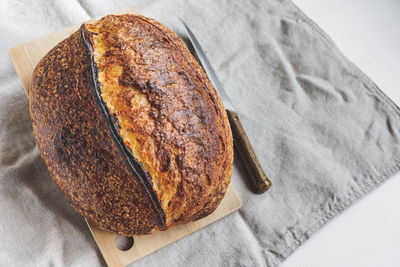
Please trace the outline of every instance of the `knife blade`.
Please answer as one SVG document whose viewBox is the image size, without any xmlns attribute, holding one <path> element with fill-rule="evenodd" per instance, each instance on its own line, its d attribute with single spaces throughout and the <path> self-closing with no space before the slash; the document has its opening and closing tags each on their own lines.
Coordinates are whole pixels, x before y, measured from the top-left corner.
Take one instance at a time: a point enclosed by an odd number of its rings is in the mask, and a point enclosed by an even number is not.
<svg viewBox="0 0 400 267">
<path fill-rule="evenodd" d="M 201 47 L 199 42 L 186 23 L 181 19 L 180 19 L 184 26 L 199 61 L 207 75 L 217 91 L 226 110 L 231 127 L 235 146 L 247 170 L 257 193 L 262 193 L 268 190 L 271 186 L 271 182 L 265 173 L 259 162 L 255 153 L 240 121 L 234 105 L 228 95 L 225 91 L 215 71 L 208 60 L 204 51 Z"/>
<path fill-rule="evenodd" d="M 231 110 L 236 111 L 235 107 L 233 106 L 232 102 L 227 94 L 223 89 L 222 85 L 214 70 L 199 43 L 197 39 L 185 22 L 181 20 L 183 24 L 184 25 L 194 49 L 197 54 L 198 58 L 201 62 L 201 64 L 208 77 L 214 86 L 218 93 L 222 101 L 225 108 Z"/>
</svg>

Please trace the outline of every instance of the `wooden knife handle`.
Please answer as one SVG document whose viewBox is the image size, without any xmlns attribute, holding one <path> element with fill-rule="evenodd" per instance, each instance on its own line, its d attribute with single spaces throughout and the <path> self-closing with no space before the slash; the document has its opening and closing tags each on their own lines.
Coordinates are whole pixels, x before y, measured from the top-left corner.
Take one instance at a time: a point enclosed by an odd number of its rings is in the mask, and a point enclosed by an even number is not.
<svg viewBox="0 0 400 267">
<path fill-rule="evenodd" d="M 244 130 L 242 125 L 236 112 L 230 110 L 226 110 L 228 115 L 233 135 L 235 145 L 251 178 L 251 180 L 255 187 L 256 193 L 263 193 L 269 189 L 272 183 L 271 182 L 263 170 L 252 147 L 250 142 Z"/>
</svg>

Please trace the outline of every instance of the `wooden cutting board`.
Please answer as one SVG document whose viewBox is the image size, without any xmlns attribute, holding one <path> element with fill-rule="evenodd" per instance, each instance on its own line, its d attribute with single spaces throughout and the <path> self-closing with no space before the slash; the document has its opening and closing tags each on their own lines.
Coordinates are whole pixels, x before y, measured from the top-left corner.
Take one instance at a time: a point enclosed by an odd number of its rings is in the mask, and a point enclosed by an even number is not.
<svg viewBox="0 0 400 267">
<path fill-rule="evenodd" d="M 125 251 L 118 249 L 115 242 L 117 235 L 112 233 L 101 230 L 95 226 L 88 223 L 91 232 L 108 266 L 124 266 L 152 253 L 157 250 L 170 244 L 177 240 L 186 236 L 212 223 L 237 210 L 241 207 L 242 203 L 235 190 L 232 183 L 229 187 L 225 197 L 217 209 L 210 215 L 200 220 L 185 225 L 181 225 L 166 231 L 158 231 L 150 235 L 144 236 L 135 236 L 133 247 Z M 41 58 L 53 47 L 59 42 L 66 38 L 72 33 L 78 29 L 80 25 L 75 25 L 32 41 L 13 47 L 9 50 L 9 54 L 19 77 L 27 94 L 29 94 L 31 79 L 34 68 Z M 114 14 L 138 14 L 139 10 L 135 7 L 113 13 Z"/>
</svg>

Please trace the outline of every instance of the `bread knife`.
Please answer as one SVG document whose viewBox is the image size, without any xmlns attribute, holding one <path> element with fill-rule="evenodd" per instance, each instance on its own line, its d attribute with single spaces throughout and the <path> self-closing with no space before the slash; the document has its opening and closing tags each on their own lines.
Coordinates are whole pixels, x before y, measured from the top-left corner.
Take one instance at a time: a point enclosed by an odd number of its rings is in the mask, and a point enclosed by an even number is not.
<svg viewBox="0 0 400 267">
<path fill-rule="evenodd" d="M 250 142 L 239 119 L 236 109 L 226 92 L 224 90 L 221 83 L 206 56 L 197 39 L 185 22 L 181 18 L 181 20 L 187 32 L 189 38 L 197 57 L 205 72 L 217 91 L 226 110 L 232 131 L 235 148 L 242 160 L 254 186 L 255 192 L 258 193 L 263 193 L 271 187 L 272 183 L 265 173 L 259 162 Z"/>
</svg>

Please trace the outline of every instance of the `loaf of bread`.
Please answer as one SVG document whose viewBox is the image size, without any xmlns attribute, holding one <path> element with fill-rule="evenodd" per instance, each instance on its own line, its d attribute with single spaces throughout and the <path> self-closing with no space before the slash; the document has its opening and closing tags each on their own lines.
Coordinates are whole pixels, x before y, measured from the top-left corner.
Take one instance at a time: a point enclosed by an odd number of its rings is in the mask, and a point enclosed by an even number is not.
<svg viewBox="0 0 400 267">
<path fill-rule="evenodd" d="M 142 16 L 123 15 L 119 16 L 107 16 L 96 22 L 82 25 L 79 30 L 53 48 L 36 66 L 33 76 L 29 99 L 30 111 L 35 138 L 42 157 L 52 177 L 73 207 L 91 223 L 105 230 L 128 236 L 146 234 L 203 218 L 214 211 L 224 196 L 230 181 L 233 159 L 232 135 L 225 110 L 216 91 L 202 69 L 176 34 L 157 21 Z"/>
</svg>

